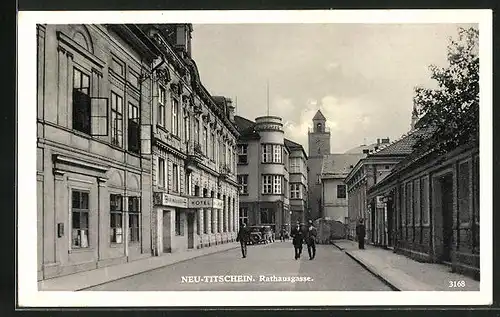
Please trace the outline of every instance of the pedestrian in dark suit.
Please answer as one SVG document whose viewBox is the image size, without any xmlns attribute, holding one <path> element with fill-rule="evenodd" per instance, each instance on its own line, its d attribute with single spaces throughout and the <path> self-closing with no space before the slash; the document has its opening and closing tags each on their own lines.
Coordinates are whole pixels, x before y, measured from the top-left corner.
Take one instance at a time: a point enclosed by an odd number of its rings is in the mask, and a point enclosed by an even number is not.
<svg viewBox="0 0 500 317">
<path fill-rule="evenodd" d="M 302 246 L 304 237 L 299 221 L 296 225 L 293 229 L 292 227 L 291 233 L 292 241 L 294 246 L 295 254 L 295 258 L 296 260 L 300 258 L 302 250 Z"/>
<path fill-rule="evenodd" d="M 358 245 L 359 249 L 364 249 L 365 236 L 366 232 L 366 231 L 363 219 L 361 219 L 360 218 L 359 223 L 356 227 L 356 233 L 358 241 Z"/>
<path fill-rule="evenodd" d="M 306 237 L 306 241 L 308 249 L 308 252 L 310 260 L 312 260 L 315 258 L 316 250 L 316 245 L 317 230 L 313 225 L 313 224 L 312 220 L 309 220 L 308 231 L 307 229 Z"/>
<path fill-rule="evenodd" d="M 241 250 L 242 254 L 242 258 L 246 258 L 247 252 L 247 245 L 249 241 L 250 235 L 245 223 L 243 223 L 238 233 L 237 238 L 236 240 L 240 242 Z"/>
</svg>

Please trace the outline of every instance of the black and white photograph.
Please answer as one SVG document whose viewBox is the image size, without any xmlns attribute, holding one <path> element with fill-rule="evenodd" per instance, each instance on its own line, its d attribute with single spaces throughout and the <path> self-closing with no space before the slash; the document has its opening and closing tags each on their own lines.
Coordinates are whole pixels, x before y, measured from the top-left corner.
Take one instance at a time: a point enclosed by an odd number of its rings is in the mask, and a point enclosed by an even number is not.
<svg viewBox="0 0 500 317">
<path fill-rule="evenodd" d="M 19 304 L 29 306 L 158 306 L 453 305 L 487 304 L 492 302 L 492 93 L 491 10 L 343 11 L 255 11 L 19 12 L 19 161 L 18 264 Z"/>
</svg>

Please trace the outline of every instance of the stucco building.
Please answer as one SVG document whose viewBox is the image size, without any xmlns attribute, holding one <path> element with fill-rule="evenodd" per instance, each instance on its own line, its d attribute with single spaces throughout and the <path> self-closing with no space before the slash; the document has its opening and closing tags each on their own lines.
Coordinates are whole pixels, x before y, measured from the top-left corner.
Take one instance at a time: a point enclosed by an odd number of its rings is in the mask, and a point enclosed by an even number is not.
<svg viewBox="0 0 500 317">
<path fill-rule="evenodd" d="M 227 98 L 213 98 L 201 84 L 195 63 L 191 58 L 191 25 L 114 25 L 37 25 L 37 157 L 38 280 L 126 262 L 149 256 L 224 243 L 235 240 L 238 220 L 238 185 L 236 181 L 236 141 L 239 134 L 232 121 L 234 109 Z"/>
<path fill-rule="evenodd" d="M 336 221 L 343 223 L 347 223 L 348 213 L 348 198 L 347 187 L 344 180 L 360 159 L 364 158 L 365 154 L 330 154 L 324 156 L 322 164 L 321 174 L 322 190 L 322 202 L 323 218 Z"/>
<path fill-rule="evenodd" d="M 154 255 L 206 247 L 235 240 L 237 231 L 238 187 L 236 180 L 236 141 L 239 134 L 233 123 L 234 108 L 228 98 L 211 96 L 201 83 L 196 65 L 191 56 L 191 39 L 192 27 L 188 23 L 174 25 L 142 25 L 141 29 L 151 40 L 160 53 L 161 61 L 155 67 L 152 102 L 152 166 L 154 201 L 152 216 L 153 235 L 152 240 Z"/>
<path fill-rule="evenodd" d="M 302 146 L 285 138 L 284 135 L 282 119 L 274 116 L 257 117 L 253 122 L 237 115 L 235 121 L 241 134 L 238 143 L 238 180 L 240 188 L 240 221 L 252 225 L 270 225 L 277 231 L 283 227 L 289 227 L 291 220 L 303 220 L 306 207 L 307 182 L 306 178 L 305 153 Z"/>
<path fill-rule="evenodd" d="M 143 74 L 150 73 L 156 54 L 140 41 L 148 41 L 145 36 L 136 37 L 131 28 L 123 27 L 121 34 L 116 33 L 116 28 L 100 25 L 76 25 L 37 25 L 37 160 L 38 276 L 39 280 L 126 262 L 151 255 L 151 239 L 152 163 L 150 143 L 142 127 L 151 125 L 151 110 L 149 102 L 152 90 L 151 80 L 141 78 Z"/>
</svg>

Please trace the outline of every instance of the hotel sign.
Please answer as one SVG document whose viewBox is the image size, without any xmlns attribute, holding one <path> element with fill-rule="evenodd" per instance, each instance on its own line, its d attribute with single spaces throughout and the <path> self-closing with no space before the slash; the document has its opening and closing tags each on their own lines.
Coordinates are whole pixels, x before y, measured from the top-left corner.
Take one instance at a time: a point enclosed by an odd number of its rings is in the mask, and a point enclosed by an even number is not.
<svg viewBox="0 0 500 317">
<path fill-rule="evenodd" d="M 223 201 L 219 199 L 213 198 L 206 198 L 190 197 L 188 201 L 188 208 L 205 208 L 222 209 L 223 207 Z"/>
<path fill-rule="evenodd" d="M 159 203 L 164 206 L 169 206 L 181 208 L 187 208 L 188 204 L 188 199 L 185 197 L 173 195 L 165 193 L 155 193 L 155 195 L 157 195 L 162 198 L 159 201 Z M 154 203 L 157 204 L 157 202 Z"/>
</svg>

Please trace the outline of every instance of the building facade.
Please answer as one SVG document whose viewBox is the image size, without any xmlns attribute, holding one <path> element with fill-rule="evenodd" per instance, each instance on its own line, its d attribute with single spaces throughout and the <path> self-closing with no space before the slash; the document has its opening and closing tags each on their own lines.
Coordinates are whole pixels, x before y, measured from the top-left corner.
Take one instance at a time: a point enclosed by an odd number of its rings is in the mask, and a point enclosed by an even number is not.
<svg viewBox="0 0 500 317">
<path fill-rule="evenodd" d="M 321 172 L 322 192 L 322 209 L 324 212 L 324 219 L 337 221 L 343 223 L 347 223 L 348 215 L 348 200 L 347 187 L 345 183 L 345 178 L 358 162 L 358 161 L 366 156 L 363 154 L 330 154 L 324 156 Z"/>
<path fill-rule="evenodd" d="M 238 224 L 238 184 L 236 180 L 236 142 L 239 134 L 233 122 L 234 109 L 228 98 L 219 99 L 212 97 L 202 85 L 195 63 L 191 58 L 191 25 L 132 25 L 115 24 L 111 25 L 37 25 L 37 160 L 38 276 L 39 280 L 126 262 L 145 257 L 235 241 Z"/>
<path fill-rule="evenodd" d="M 100 25 L 76 25 L 37 25 L 37 162 L 38 280 L 50 278 L 125 262 L 151 255 L 151 229 L 150 225 L 152 196 L 151 179 L 152 164 L 149 139 L 143 139 L 143 126 L 151 125 L 151 112 L 149 100 L 152 89 L 152 80 L 142 80 L 141 75 L 150 72 L 156 55 L 133 35 L 132 29 L 124 28 L 120 35 L 111 27 Z M 133 37 L 135 41 L 124 40 Z"/>
<path fill-rule="evenodd" d="M 236 122 L 241 135 L 238 141 L 238 180 L 240 188 L 240 222 L 250 225 L 270 225 L 276 232 L 283 228 L 289 228 L 292 219 L 302 221 L 307 203 L 305 198 L 307 194 L 305 164 L 305 154 L 303 148 L 298 144 L 284 138 L 282 118 L 270 116 L 256 118 L 254 122 L 241 117 L 237 115 Z"/>
<path fill-rule="evenodd" d="M 313 122 L 313 127 L 309 130 L 308 137 L 308 158 L 307 162 L 308 172 L 308 194 L 309 210 L 307 218 L 313 220 L 324 217 L 322 194 L 321 171 L 324 156 L 330 154 L 331 149 L 330 146 L 331 134 L 328 127 L 326 127 L 326 119 L 319 109 L 312 120 Z"/>
<path fill-rule="evenodd" d="M 367 194 L 367 199 L 372 206 L 378 202 L 388 217 L 387 222 L 377 221 L 378 242 L 383 245 L 389 244 L 394 246 L 396 252 L 404 254 L 421 261 L 444 263 L 450 264 L 454 271 L 467 274 L 479 280 L 479 260 L 480 256 L 479 241 L 479 153 L 477 145 L 465 145 L 444 155 L 426 154 L 417 151 L 396 166 L 388 177 L 371 188 Z"/>
<path fill-rule="evenodd" d="M 173 252 L 179 252 L 235 241 L 237 229 L 238 187 L 236 180 L 236 141 L 239 134 L 233 122 L 234 109 L 229 99 L 211 96 L 201 83 L 196 65 L 191 57 L 191 24 L 178 24 L 176 25 L 149 25 L 141 26 L 143 33 L 147 34 L 159 52 L 161 60 L 154 68 L 152 94 L 152 181 L 154 200 L 151 225 L 153 229 L 152 242 L 154 255 Z"/>
<path fill-rule="evenodd" d="M 409 154 L 412 152 L 413 145 L 416 141 L 417 134 L 410 133 L 391 143 L 384 143 L 374 148 L 374 152 L 365 151 L 365 157 L 358 162 L 345 178 L 345 184 L 347 185 L 348 201 L 348 235 L 350 239 L 355 239 L 355 228 L 357 223 L 360 219 L 364 220 L 366 228 L 366 239 L 370 242 L 377 242 L 375 223 L 381 221 L 386 218 L 383 213 L 383 208 L 380 203 L 373 206 L 369 205 L 367 197 L 367 191 L 389 174 L 392 168 Z"/>
<path fill-rule="evenodd" d="M 298 222 L 305 223 L 306 219 L 306 214 L 308 210 L 307 195 L 308 197 L 307 166 L 307 155 L 302 145 L 285 138 L 284 141 L 286 149 L 289 151 L 289 161 L 288 165 L 289 179 L 289 195 L 291 219 L 291 224 Z"/>
</svg>

